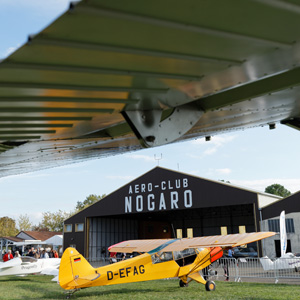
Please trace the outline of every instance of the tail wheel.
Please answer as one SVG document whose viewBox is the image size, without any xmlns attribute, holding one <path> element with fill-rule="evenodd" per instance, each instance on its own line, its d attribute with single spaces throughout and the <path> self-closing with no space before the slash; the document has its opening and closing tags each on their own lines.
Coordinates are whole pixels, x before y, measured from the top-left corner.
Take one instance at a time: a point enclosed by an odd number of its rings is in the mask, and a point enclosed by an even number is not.
<svg viewBox="0 0 300 300">
<path fill-rule="evenodd" d="M 179 282 L 179 286 L 182 287 L 188 287 L 188 283 L 184 283 L 181 279 Z"/>
<path fill-rule="evenodd" d="M 215 287 L 215 283 L 212 281 L 207 281 L 205 285 L 206 291 L 214 291 L 216 286 Z"/>
</svg>

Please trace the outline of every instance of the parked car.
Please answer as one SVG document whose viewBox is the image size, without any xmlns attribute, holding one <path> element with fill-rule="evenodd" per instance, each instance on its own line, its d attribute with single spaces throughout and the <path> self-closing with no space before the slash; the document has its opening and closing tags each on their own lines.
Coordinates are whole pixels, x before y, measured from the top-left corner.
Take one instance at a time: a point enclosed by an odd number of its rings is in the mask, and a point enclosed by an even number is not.
<svg viewBox="0 0 300 300">
<path fill-rule="evenodd" d="M 234 252 L 233 255 L 234 258 L 253 257 L 257 257 L 257 252 L 251 247 L 247 248 L 238 247 L 233 249 Z"/>
</svg>

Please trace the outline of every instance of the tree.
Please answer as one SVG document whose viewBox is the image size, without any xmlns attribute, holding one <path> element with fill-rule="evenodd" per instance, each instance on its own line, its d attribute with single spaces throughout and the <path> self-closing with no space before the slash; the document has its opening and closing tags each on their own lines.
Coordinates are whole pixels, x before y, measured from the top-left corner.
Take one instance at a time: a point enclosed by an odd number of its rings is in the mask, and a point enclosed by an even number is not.
<svg viewBox="0 0 300 300">
<path fill-rule="evenodd" d="M 69 218 L 71 214 L 61 210 L 57 211 L 59 212 L 50 213 L 52 212 L 44 212 L 43 215 L 42 221 L 37 225 L 39 226 L 34 226 L 33 229 L 39 231 L 63 231 L 63 223 L 65 219 Z"/>
<path fill-rule="evenodd" d="M 27 231 L 32 229 L 32 223 L 31 223 L 27 214 L 23 215 L 20 215 L 18 219 L 18 227 L 19 231 Z"/>
<path fill-rule="evenodd" d="M 283 197 L 287 197 L 291 195 L 291 192 L 284 188 L 285 187 L 279 184 L 273 184 L 265 188 L 265 192 L 271 194 L 277 195 Z"/>
<path fill-rule="evenodd" d="M 106 196 L 105 194 L 101 195 L 96 195 L 92 194 L 87 197 L 86 198 L 83 202 L 79 201 L 77 203 L 76 208 L 75 206 L 76 212 L 76 213 L 93 204 L 104 198 Z"/>
<path fill-rule="evenodd" d="M 220 180 L 219 181 L 226 183 L 230 183 L 228 184 L 232 183 L 230 181 Z"/>
<path fill-rule="evenodd" d="M 17 227 L 16 229 L 16 224 L 15 220 L 6 216 L 7 217 L 4 217 L 0 218 L 0 236 L 15 236 L 18 232 Z"/>
<path fill-rule="evenodd" d="M 32 230 L 35 231 L 49 231 L 49 228 L 45 227 L 40 223 L 37 225 L 33 225 Z"/>
</svg>

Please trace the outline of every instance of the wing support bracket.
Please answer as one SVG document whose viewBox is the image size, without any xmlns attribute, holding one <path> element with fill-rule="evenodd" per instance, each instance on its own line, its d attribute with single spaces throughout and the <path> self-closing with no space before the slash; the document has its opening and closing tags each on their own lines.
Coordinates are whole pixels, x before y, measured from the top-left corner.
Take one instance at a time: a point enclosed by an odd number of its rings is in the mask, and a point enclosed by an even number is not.
<svg viewBox="0 0 300 300">
<path fill-rule="evenodd" d="M 146 110 L 124 111 L 122 113 L 124 117 L 139 140 L 143 147 L 147 148 L 164 145 L 174 141 L 182 136 L 194 126 L 204 113 L 199 107 L 194 104 L 186 104 L 174 108 L 172 114 L 163 120 L 161 120 L 162 116 L 162 110 Z"/>
</svg>

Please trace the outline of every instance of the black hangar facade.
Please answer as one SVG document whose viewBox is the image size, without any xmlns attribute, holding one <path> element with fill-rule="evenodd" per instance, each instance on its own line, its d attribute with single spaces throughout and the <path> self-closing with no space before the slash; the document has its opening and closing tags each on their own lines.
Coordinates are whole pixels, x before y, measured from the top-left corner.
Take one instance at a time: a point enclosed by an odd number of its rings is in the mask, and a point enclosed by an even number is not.
<svg viewBox="0 0 300 300">
<path fill-rule="evenodd" d="M 107 248 L 111 245 L 128 239 L 140 239 L 186 237 L 191 237 L 260 231 L 260 208 L 279 199 L 279 197 L 245 189 L 221 182 L 210 180 L 160 167 L 156 167 L 87 208 L 66 220 L 64 224 L 64 248 L 73 246 L 86 257 L 93 259 L 108 256 Z M 262 248 L 258 245 L 258 251 Z"/>
</svg>

